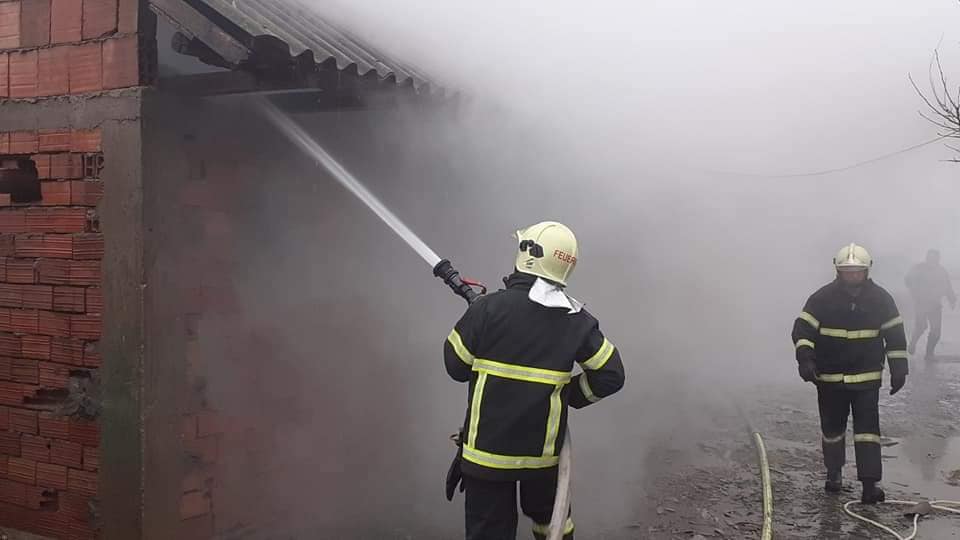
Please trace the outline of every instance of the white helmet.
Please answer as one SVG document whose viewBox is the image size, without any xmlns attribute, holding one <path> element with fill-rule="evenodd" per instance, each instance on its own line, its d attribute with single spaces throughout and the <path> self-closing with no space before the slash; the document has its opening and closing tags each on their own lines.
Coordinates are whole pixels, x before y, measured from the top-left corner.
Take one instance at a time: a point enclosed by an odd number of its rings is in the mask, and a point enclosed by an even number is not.
<svg viewBox="0 0 960 540">
<path fill-rule="evenodd" d="M 557 222 L 545 221 L 516 232 L 518 243 L 518 251 L 515 266 L 518 271 L 543 278 L 561 285 L 565 286 L 576 265 L 578 254 L 578 245 L 574 233 L 566 226 Z"/>
<path fill-rule="evenodd" d="M 873 263 L 872 258 L 867 250 L 863 247 L 854 243 L 842 247 L 833 261 L 837 271 L 856 271 L 869 270 Z"/>
</svg>

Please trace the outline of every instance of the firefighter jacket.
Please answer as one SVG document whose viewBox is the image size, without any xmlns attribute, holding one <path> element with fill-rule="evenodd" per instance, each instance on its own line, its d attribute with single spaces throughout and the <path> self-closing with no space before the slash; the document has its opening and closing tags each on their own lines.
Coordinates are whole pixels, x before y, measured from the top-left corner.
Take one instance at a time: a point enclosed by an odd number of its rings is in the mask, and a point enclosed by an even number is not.
<svg viewBox="0 0 960 540">
<path fill-rule="evenodd" d="M 948 273 L 941 265 L 923 262 L 912 267 L 905 278 L 905 282 L 913 297 L 919 310 L 924 311 L 939 308 L 942 300 L 945 296 L 950 302 L 956 302 L 956 296 Z"/>
<path fill-rule="evenodd" d="M 888 362 L 892 375 L 906 375 L 908 371 L 908 359 L 903 321 L 892 297 L 886 290 L 868 279 L 855 296 L 838 279 L 820 289 L 810 297 L 794 324 L 792 335 L 798 361 L 814 359 L 818 372 L 818 384 L 843 384 L 852 389 L 871 389 L 880 387 L 884 360 Z"/>
<path fill-rule="evenodd" d="M 518 272 L 505 279 L 506 288 L 481 298 L 471 305 L 450 334 L 444 346 L 444 361 L 448 374 L 456 381 L 469 383 L 468 399 L 462 444 L 462 468 L 464 474 L 495 480 L 518 480 L 544 473 L 557 466 L 566 431 L 568 405 L 577 408 L 585 407 L 617 392 L 624 383 L 624 370 L 618 350 L 600 331 L 598 321 L 585 310 L 572 314 L 562 308 L 548 308 L 529 300 L 528 293 L 536 278 Z M 573 375 L 574 364 L 578 364 L 583 373 Z"/>
</svg>

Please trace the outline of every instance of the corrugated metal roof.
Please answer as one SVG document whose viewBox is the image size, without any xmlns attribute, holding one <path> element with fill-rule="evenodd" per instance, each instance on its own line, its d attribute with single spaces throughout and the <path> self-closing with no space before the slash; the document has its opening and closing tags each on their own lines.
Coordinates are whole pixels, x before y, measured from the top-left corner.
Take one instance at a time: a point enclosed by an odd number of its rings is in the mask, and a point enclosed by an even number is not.
<svg viewBox="0 0 960 540">
<path fill-rule="evenodd" d="M 317 62 L 321 63 L 333 59 L 340 70 L 355 65 L 359 75 L 363 76 L 372 71 L 376 71 L 380 78 L 395 77 L 399 84 L 411 84 L 419 90 L 435 91 L 440 89 L 439 85 L 417 69 L 390 57 L 356 37 L 326 21 L 314 10 L 299 0 L 201 0 L 208 6 L 253 36 L 272 35 L 286 42 L 295 56 L 307 50 L 312 51 Z"/>
</svg>

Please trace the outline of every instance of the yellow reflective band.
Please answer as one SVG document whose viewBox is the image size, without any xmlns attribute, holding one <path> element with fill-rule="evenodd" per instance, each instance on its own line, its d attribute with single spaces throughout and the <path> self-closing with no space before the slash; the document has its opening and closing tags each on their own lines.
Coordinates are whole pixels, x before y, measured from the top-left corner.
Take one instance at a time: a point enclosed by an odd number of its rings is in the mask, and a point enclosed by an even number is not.
<svg viewBox="0 0 960 540">
<path fill-rule="evenodd" d="M 464 345 L 460 335 L 455 328 L 448 337 L 448 342 L 450 343 L 458 357 L 466 364 L 472 366 L 474 362 L 474 357 Z"/>
<path fill-rule="evenodd" d="M 579 381 L 579 386 L 583 394 L 587 400 L 591 403 L 595 403 L 601 399 L 593 393 L 585 374 L 581 374 Z"/>
<path fill-rule="evenodd" d="M 812 341 L 807 339 L 801 339 L 796 342 L 796 348 L 799 349 L 800 347 L 807 346 L 807 347 L 815 349 L 816 344 Z"/>
<path fill-rule="evenodd" d="M 908 352 L 905 350 L 891 350 L 886 353 L 888 359 L 908 359 Z"/>
<path fill-rule="evenodd" d="M 544 445 L 542 455 L 544 457 L 550 457 L 555 455 L 555 450 L 561 421 L 562 407 L 561 392 L 565 384 L 557 384 L 550 396 L 550 406 L 548 418 Z"/>
<path fill-rule="evenodd" d="M 474 371 L 490 374 L 500 377 L 516 380 L 553 385 L 568 383 L 572 378 L 570 372 L 557 371 L 511 364 L 478 358 L 474 360 L 473 367 Z"/>
<path fill-rule="evenodd" d="M 475 446 L 480 418 L 481 407 L 482 403 L 482 396 L 487 378 L 487 374 L 482 372 L 479 375 L 475 384 L 471 403 L 470 416 L 470 421 L 467 444 L 463 446 Z"/>
<path fill-rule="evenodd" d="M 465 444 L 462 449 L 462 454 L 463 458 L 479 465 L 497 469 L 541 469 L 556 466 L 559 461 L 559 457 L 554 456 L 548 457 L 516 456 L 500 455 L 482 451 L 477 449 L 472 445 Z"/>
<path fill-rule="evenodd" d="M 799 318 L 805 321 L 809 324 L 815 329 L 820 329 L 820 323 L 814 316 L 807 312 L 801 312 Z"/>
<path fill-rule="evenodd" d="M 880 435 L 876 434 L 854 434 L 854 443 L 871 443 L 880 444 L 881 440 Z"/>
<path fill-rule="evenodd" d="M 833 444 L 843 442 L 845 438 L 845 433 L 834 437 L 830 437 L 823 433 L 822 439 L 824 443 Z"/>
<path fill-rule="evenodd" d="M 534 522 L 532 529 L 533 533 L 538 534 L 544 536 L 548 536 L 550 532 L 549 524 L 539 524 Z M 563 535 L 568 535 L 573 533 L 575 529 L 574 523 L 572 519 L 568 517 L 565 523 L 564 528 Z"/>
<path fill-rule="evenodd" d="M 580 363 L 584 368 L 592 370 L 598 370 L 603 367 L 612 355 L 615 349 L 615 346 L 605 338 L 599 350 L 589 359 Z"/>
<path fill-rule="evenodd" d="M 826 336 L 847 339 L 863 339 L 879 337 L 880 331 L 875 329 L 865 330 L 851 330 L 827 328 L 820 328 L 820 334 Z"/>
<path fill-rule="evenodd" d="M 849 375 L 845 374 L 820 374 L 816 377 L 818 381 L 823 382 L 853 384 L 872 381 L 878 381 L 882 379 L 882 372 L 880 371 Z"/>
<path fill-rule="evenodd" d="M 897 316 L 892 319 L 881 326 L 881 330 L 886 330 L 894 327 L 898 325 L 902 325 L 904 322 L 901 316 Z"/>
</svg>

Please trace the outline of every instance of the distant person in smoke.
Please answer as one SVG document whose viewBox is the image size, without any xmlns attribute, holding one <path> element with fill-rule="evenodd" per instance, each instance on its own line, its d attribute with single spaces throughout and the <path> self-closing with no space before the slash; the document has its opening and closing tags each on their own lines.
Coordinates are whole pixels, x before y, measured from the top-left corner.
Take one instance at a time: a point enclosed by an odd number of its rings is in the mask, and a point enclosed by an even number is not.
<svg viewBox="0 0 960 540">
<path fill-rule="evenodd" d="M 597 320 L 583 308 L 583 304 L 566 294 L 565 288 L 577 262 L 578 246 L 573 231 L 558 222 L 542 222 L 518 232 L 516 261 L 513 273 L 504 279 L 505 288 L 473 302 L 444 343 L 444 360 L 447 373 L 456 381 L 469 383 L 466 417 L 459 440 L 460 450 L 447 477 L 447 496 L 451 500 L 459 482 L 465 490 L 465 524 L 467 540 L 515 540 L 518 526 L 517 491 L 519 483 L 520 506 L 524 514 L 532 519 L 534 537 L 541 540 L 547 537 L 557 488 L 559 456 L 565 441 L 568 407 L 583 408 L 619 391 L 624 383 L 624 371 L 619 351 L 601 332 Z M 570 516 L 563 527 L 564 539 L 572 540 L 575 526 Z M 573 375 L 575 363 L 583 372 Z"/>
<path fill-rule="evenodd" d="M 934 360 L 935 349 L 941 337 L 942 321 L 942 300 L 946 298 L 952 309 L 956 309 L 957 299 L 948 273 L 940 264 L 940 252 L 934 248 L 927 251 L 926 260 L 912 267 L 904 279 L 914 301 L 915 322 L 908 348 L 909 353 L 913 354 L 917 343 L 924 333 L 929 329 L 926 345 L 926 361 Z"/>
<path fill-rule="evenodd" d="M 822 435 L 822 452 L 827 471 L 825 490 L 834 494 L 842 490 L 842 469 L 846 460 L 846 435 L 848 418 L 852 408 L 857 472 L 863 487 L 861 502 L 868 505 L 883 502 L 886 496 L 878 484 L 882 478 L 881 439 L 879 420 L 879 393 L 885 359 L 889 366 L 891 379 L 890 395 L 897 393 L 905 384 L 908 371 L 908 355 L 903 321 L 892 295 L 868 278 L 873 262 L 867 250 L 855 243 L 841 248 L 834 260 L 836 279 L 813 294 L 794 323 L 792 334 L 800 378 L 817 386 Z"/>
</svg>

